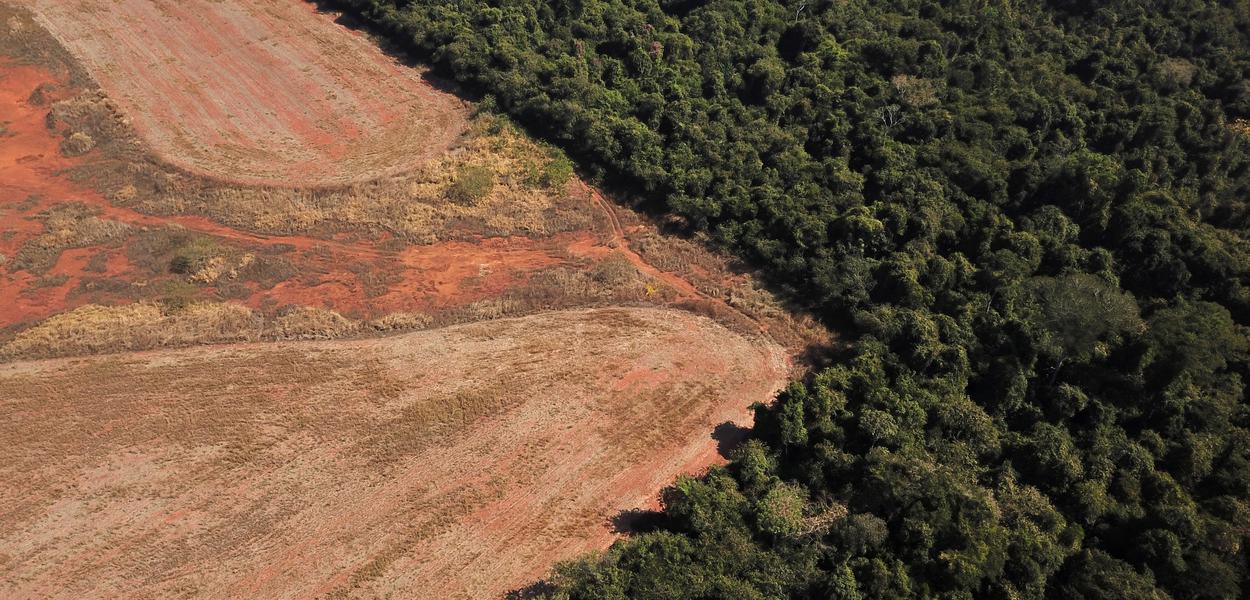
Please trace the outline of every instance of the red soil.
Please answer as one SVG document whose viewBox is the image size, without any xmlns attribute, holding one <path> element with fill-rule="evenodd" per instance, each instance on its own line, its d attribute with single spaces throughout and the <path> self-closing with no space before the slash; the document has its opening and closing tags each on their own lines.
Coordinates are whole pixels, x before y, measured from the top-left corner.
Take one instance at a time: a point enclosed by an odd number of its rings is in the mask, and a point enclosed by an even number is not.
<svg viewBox="0 0 1250 600">
<path fill-rule="evenodd" d="M 612 207 L 598 192 L 580 185 L 606 214 L 613 230 L 606 241 L 588 231 L 563 234 L 544 239 L 519 237 L 487 239 L 474 242 L 445 242 L 390 251 L 364 240 L 352 242 L 301 236 L 266 236 L 232 229 L 198 216 L 151 216 L 113 205 L 97 191 L 71 180 L 63 171 L 92 157 L 66 158 L 59 151 L 60 137 L 44 125 L 48 107 L 29 104 L 27 97 L 40 85 L 67 93 L 64 80 L 36 67 L 0 63 L 0 114 L 7 115 L 7 136 L 0 139 L 0 218 L 6 233 L 0 239 L 0 252 L 11 259 L 26 242 L 44 232 L 44 225 L 33 216 L 67 200 L 83 203 L 97 211 L 100 218 L 131 224 L 135 230 L 173 226 L 210 236 L 248 251 L 290 257 L 300 275 L 265 290 L 249 284 L 250 296 L 241 301 L 252 307 L 294 305 L 315 306 L 365 318 L 401 311 L 438 311 L 501 295 L 507 289 L 526 283 L 527 274 L 542 268 L 617 255 L 625 256 L 639 271 L 673 288 L 679 300 L 699 298 L 703 295 L 682 277 L 656 269 L 632 251 Z M 120 248 L 96 247 L 67 249 L 46 275 L 67 277 L 63 285 L 38 287 L 32 273 L 7 269 L 0 276 L 0 328 L 41 319 L 84 304 L 127 302 L 134 298 L 75 293 L 84 278 L 113 278 L 145 284 L 153 275 L 130 264 L 126 258 L 126 240 Z M 109 253 L 104 272 L 88 272 L 85 268 L 92 255 L 102 252 Z M 366 279 L 381 280 L 381 287 L 369 285 Z"/>
<path fill-rule="evenodd" d="M 238 182 L 310 185 L 369 179 L 407 169 L 447 150 L 465 126 L 463 102 L 429 85 L 420 69 L 398 63 L 362 36 L 333 23 L 333 15 L 317 13 L 312 4 L 293 0 L 226 2 L 210 0 L 32 0 L 27 3 L 46 27 L 78 58 L 109 95 L 119 102 L 138 130 L 163 159 L 195 172 Z"/>
<path fill-rule="evenodd" d="M 348 242 L 301 236 L 266 236 L 235 230 L 198 216 L 151 216 L 113 205 L 97 191 L 72 181 L 63 171 L 92 157 L 66 158 L 59 151 L 60 137 L 44 125 L 48 108 L 30 104 L 26 99 L 40 85 L 65 90 L 65 81 L 40 68 L 0 63 L 0 114 L 6 115 L 6 137 L 0 137 L 0 218 L 5 234 L 0 237 L 0 252 L 11 259 L 25 243 L 44 232 L 44 225 L 32 217 L 55 205 L 72 200 L 92 207 L 100 218 L 127 223 L 136 229 L 175 226 L 207 235 L 247 250 L 291 257 L 300 275 L 266 290 L 251 286 L 251 296 L 243 300 L 251 307 L 294 304 L 321 307 L 368 318 L 398 311 L 420 311 L 444 309 L 491 297 L 526 281 L 526 272 L 566 263 L 575 258 L 601 258 L 613 252 L 588 231 L 537 239 L 519 237 L 482 240 L 478 242 L 446 242 L 394 251 L 383 250 L 370 242 Z M 123 248 L 90 247 L 66 250 L 46 275 L 67 277 L 66 282 L 55 287 L 37 287 L 32 273 L 7 269 L 0 273 L 0 328 L 40 319 L 91 302 L 126 302 L 126 298 L 71 294 L 84 278 L 113 278 L 144 283 L 151 275 L 128 263 Z M 84 269 L 89 258 L 100 251 L 109 253 L 105 273 L 90 273 Z M 368 277 L 384 279 L 380 294 L 362 281 Z M 630 259 L 645 267 L 635 255 Z"/>
<path fill-rule="evenodd" d="M 75 196 L 80 190 L 67 180 L 56 176 L 56 172 L 72 164 L 59 153 L 59 140 L 48 131 L 44 123 L 45 110 L 29 106 L 25 100 L 40 85 L 53 82 L 55 78 L 44 70 L 34 67 L 0 64 L 0 113 L 3 117 L 4 135 L 0 135 L 0 222 L 4 223 L 0 230 L 0 253 L 10 260 L 25 241 L 43 232 L 42 223 L 18 216 L 35 214 L 44 208 L 51 198 L 63 199 Z M 21 292 L 29 289 L 35 277 L 26 272 L 7 272 L 0 281 L 0 326 L 60 311 L 55 298 L 27 298 Z M 26 210 L 18 209 L 32 197 L 38 200 Z"/>
</svg>

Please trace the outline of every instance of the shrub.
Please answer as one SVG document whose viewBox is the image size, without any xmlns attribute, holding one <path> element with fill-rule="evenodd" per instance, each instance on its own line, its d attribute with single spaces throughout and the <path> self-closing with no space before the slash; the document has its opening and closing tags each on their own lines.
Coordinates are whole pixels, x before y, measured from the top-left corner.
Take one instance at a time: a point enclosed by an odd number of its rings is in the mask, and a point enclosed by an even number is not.
<svg viewBox="0 0 1250 600">
<path fill-rule="evenodd" d="M 557 155 L 544 166 L 541 178 L 542 185 L 549 188 L 560 188 L 567 184 L 573 175 L 573 164 L 568 158 L 562 155 Z"/>
<path fill-rule="evenodd" d="M 69 157 L 75 157 L 83 155 L 91 151 L 96 145 L 95 141 L 90 135 L 80 132 L 75 132 L 61 142 L 60 150 L 63 154 Z"/>
<path fill-rule="evenodd" d="M 493 172 L 489 168 L 478 166 L 465 166 L 458 173 L 455 180 L 448 190 L 447 195 L 450 200 L 459 204 L 474 204 L 488 196 L 493 189 L 495 184 Z"/>
</svg>

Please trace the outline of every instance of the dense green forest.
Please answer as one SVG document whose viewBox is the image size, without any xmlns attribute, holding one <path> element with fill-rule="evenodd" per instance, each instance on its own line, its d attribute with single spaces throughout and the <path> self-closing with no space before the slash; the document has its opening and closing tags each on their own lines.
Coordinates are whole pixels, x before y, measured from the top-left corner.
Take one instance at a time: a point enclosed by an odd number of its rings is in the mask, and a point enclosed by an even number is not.
<svg viewBox="0 0 1250 600">
<path fill-rule="evenodd" d="M 774 286 L 843 330 L 849 349 L 832 366 L 790 386 L 772 407 L 758 407 L 755 433 L 730 466 L 673 485 L 655 530 L 618 543 L 607 555 L 559 567 L 550 594 L 570 598 L 1226 598 L 1250 595 L 1250 406 L 1246 399 L 1250 304 L 1250 4 L 1229 0 L 342 0 L 361 19 L 579 159 L 601 179 L 654 200 L 688 227 L 774 276 Z"/>
</svg>

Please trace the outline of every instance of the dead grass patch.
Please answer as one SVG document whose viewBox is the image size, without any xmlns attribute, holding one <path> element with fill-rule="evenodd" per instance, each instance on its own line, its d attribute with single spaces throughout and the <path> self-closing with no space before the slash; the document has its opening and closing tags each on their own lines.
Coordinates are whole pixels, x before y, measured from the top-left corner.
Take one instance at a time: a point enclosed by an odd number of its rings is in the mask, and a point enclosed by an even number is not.
<svg viewBox="0 0 1250 600">
<path fill-rule="evenodd" d="M 243 186 L 213 181 L 183 172 L 147 158 L 137 138 L 112 101 L 97 91 L 53 104 L 48 126 L 63 132 L 68 148 L 82 145 L 69 140 L 81 133 L 101 148 L 100 157 L 72 169 L 75 180 L 97 187 L 113 204 L 153 215 L 200 215 L 236 229 L 274 235 L 329 235 L 346 232 L 384 232 L 405 243 L 428 243 L 446 240 L 520 235 L 544 236 L 591 227 L 592 207 L 568 194 L 565 185 L 552 185 L 563 178 L 566 159 L 526 138 L 511 125 L 501 124 L 488 114 L 478 118 L 470 135 L 452 150 L 402 176 L 331 188 L 298 188 Z"/>
<path fill-rule="evenodd" d="M 46 275 L 36 278 L 32 284 L 36 288 L 54 288 L 62 286 L 69 280 L 69 276 L 65 274 L 58 274 L 54 275 Z"/>
<path fill-rule="evenodd" d="M 62 141 L 60 148 L 62 153 L 69 157 L 75 157 L 83 155 L 91 151 L 95 146 L 95 141 L 90 135 L 82 132 L 74 132 Z"/>
<path fill-rule="evenodd" d="M 7 359 L 21 358 L 37 358 L 146 349 L 194 344 L 248 341 L 258 339 L 262 330 L 260 321 L 249 308 L 231 304 L 192 304 L 174 312 L 159 304 L 138 303 L 114 307 L 87 305 L 52 317 L 19 333 L 0 349 L 0 357 Z"/>
<path fill-rule="evenodd" d="M 44 233 L 29 240 L 19 249 L 11 266 L 11 270 L 24 270 L 38 274 L 44 273 L 54 265 L 62 253 L 67 249 L 87 247 L 121 241 L 129 233 L 130 227 L 124 223 L 98 218 L 99 211 L 81 203 L 73 202 L 56 205 L 40 213 L 36 218 L 42 221 L 45 229 Z"/>
<path fill-rule="evenodd" d="M 266 324 L 265 330 L 266 336 L 271 339 L 292 340 L 331 339 L 353 335 L 362 329 L 361 323 L 347 318 L 334 311 L 314 307 L 302 306 L 286 310 Z"/>
<path fill-rule="evenodd" d="M 786 306 L 772 293 L 762 287 L 756 278 L 740 272 L 740 267 L 729 258 L 711 251 L 696 241 L 646 231 L 630 237 L 631 247 L 648 263 L 662 270 L 676 274 L 707 296 L 725 302 L 722 306 L 712 301 L 691 301 L 683 303 L 681 307 L 712 318 L 736 331 L 742 332 L 755 326 L 748 324 L 753 320 L 765 325 L 770 337 L 793 351 L 832 346 L 834 341 L 830 332 L 811 315 Z"/>
<path fill-rule="evenodd" d="M 427 328 L 433 323 L 433 319 L 429 314 L 412 312 L 399 312 L 389 314 L 369 322 L 369 326 L 376 331 L 385 332 L 404 330 L 414 330 Z"/>
<path fill-rule="evenodd" d="M 634 305 L 646 303 L 663 304 L 676 298 L 676 293 L 670 288 L 638 271 L 624 256 L 614 255 L 599 261 L 583 265 L 549 267 L 532 272 L 524 283 L 508 289 L 498 297 L 485 299 L 433 315 L 432 326 L 440 326 L 528 315 L 538 312 L 583 307 L 596 307 L 618 305 Z"/>
<path fill-rule="evenodd" d="M 252 281 L 264 290 L 298 275 L 299 270 L 291 260 L 271 252 L 267 253 L 254 252 L 230 243 L 224 243 L 215 237 L 175 227 L 142 230 L 127 247 L 127 256 L 131 263 L 147 271 L 150 275 L 157 276 L 170 273 L 182 276 L 187 282 L 202 286 L 223 286 L 236 281 Z"/>
</svg>

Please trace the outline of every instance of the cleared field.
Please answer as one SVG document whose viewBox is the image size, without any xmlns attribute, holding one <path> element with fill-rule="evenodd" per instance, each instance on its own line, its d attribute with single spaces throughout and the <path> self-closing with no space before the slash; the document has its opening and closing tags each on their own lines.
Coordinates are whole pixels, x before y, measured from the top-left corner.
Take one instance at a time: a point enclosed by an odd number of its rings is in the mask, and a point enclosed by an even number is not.
<svg viewBox="0 0 1250 600">
<path fill-rule="evenodd" d="M 0 585 L 0 597 L 118 597 L 492 597 L 526 585 L 559 560 L 610 544 L 612 516 L 647 504 L 676 474 L 705 466 L 717 457 L 709 435 L 719 424 L 748 420 L 747 403 L 768 399 L 788 375 L 783 352 L 775 345 L 742 337 L 702 317 L 666 309 L 609 309 L 549 313 L 367 340 L 240 345 L 0 365 Z"/>
<path fill-rule="evenodd" d="M 345 183 L 402 171 L 443 153 L 463 131 L 465 112 L 462 101 L 429 85 L 420 69 L 402 65 L 361 36 L 335 23 L 330 15 L 318 14 L 310 3 L 293 0 L 254 0 L 240 3 L 209 0 L 33 0 L 26 3 L 132 119 L 135 127 L 163 159 L 192 171 L 238 182 L 311 185 Z"/>
</svg>

